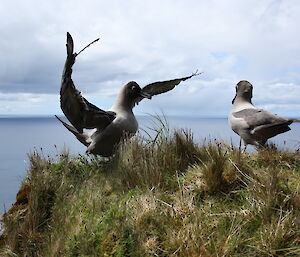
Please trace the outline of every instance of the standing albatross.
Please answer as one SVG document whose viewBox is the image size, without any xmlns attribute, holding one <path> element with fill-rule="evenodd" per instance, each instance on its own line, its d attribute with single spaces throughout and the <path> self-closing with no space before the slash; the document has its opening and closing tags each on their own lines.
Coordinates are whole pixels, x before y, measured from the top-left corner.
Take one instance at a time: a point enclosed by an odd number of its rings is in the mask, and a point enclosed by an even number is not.
<svg viewBox="0 0 300 257">
<path fill-rule="evenodd" d="M 182 81 L 189 79 L 198 74 L 197 72 L 189 76 L 171 80 L 151 83 L 142 88 L 134 81 L 128 82 L 120 91 L 116 99 L 115 103 L 110 110 L 106 111 L 102 110 L 96 106 L 87 101 L 76 88 L 71 77 L 72 73 L 72 67 L 78 54 L 73 52 L 74 48 L 73 40 L 70 34 L 67 32 L 67 56 L 63 72 L 60 93 L 60 100 L 61 108 L 63 112 L 72 125 L 66 123 L 56 116 L 68 130 L 74 134 L 79 141 L 87 147 L 86 152 L 106 157 L 111 156 L 114 152 L 116 147 L 121 140 L 123 136 L 133 136 L 136 132 L 138 128 L 138 123 L 132 110 L 135 105 L 144 98 L 152 99 L 151 97 L 171 90 Z M 93 129 L 92 131 L 84 132 L 84 129 Z"/>
<path fill-rule="evenodd" d="M 263 146 L 267 141 L 268 139 L 273 137 L 277 135 L 291 130 L 289 126 L 291 124 L 294 122 L 300 122 L 299 120 L 293 119 L 289 119 L 278 116 L 262 109 L 259 109 L 254 106 L 251 101 L 253 88 L 252 84 L 244 80 L 239 82 L 236 86 L 236 94 L 232 102 L 233 106 L 228 118 L 232 130 L 240 136 L 244 143 L 244 147 L 243 152 L 245 152 L 247 144 L 250 144 L 259 147 Z"/>
</svg>

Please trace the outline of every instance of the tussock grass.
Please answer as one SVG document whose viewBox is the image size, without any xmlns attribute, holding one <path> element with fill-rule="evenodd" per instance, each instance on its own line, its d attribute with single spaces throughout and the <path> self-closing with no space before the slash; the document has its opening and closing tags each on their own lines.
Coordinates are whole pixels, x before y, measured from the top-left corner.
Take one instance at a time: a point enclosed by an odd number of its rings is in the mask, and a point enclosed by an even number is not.
<svg viewBox="0 0 300 257">
<path fill-rule="evenodd" d="M 242 154 L 235 149 L 219 142 L 211 141 L 200 145 L 195 143 L 191 132 L 186 130 L 170 130 L 163 119 L 157 119 L 158 125 L 145 137 L 139 135 L 121 144 L 116 155 L 110 158 L 87 156 L 72 157 L 66 152 L 53 158 L 46 157 L 41 153 L 35 152 L 29 156 L 31 166 L 18 195 L 18 201 L 3 217 L 4 233 L 0 240 L 0 256 L 70 256 L 74 257 L 93 256 L 205 256 L 300 256 L 300 250 L 300 191 L 300 153 L 292 153 L 269 149 L 265 149 L 253 154 Z"/>
</svg>

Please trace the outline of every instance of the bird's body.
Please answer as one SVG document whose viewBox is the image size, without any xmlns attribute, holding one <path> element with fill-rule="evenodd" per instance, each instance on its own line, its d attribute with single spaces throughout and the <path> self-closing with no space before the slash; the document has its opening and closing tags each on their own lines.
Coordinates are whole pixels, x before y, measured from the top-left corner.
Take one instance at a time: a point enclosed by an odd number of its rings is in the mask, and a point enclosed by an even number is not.
<svg viewBox="0 0 300 257">
<path fill-rule="evenodd" d="M 96 129 L 90 136 L 91 144 L 90 143 L 87 149 L 87 152 L 93 154 L 98 154 L 104 156 L 111 156 L 114 152 L 115 148 L 122 138 L 126 137 L 130 137 L 135 134 L 138 129 L 138 123 L 135 116 L 131 110 L 126 110 L 115 108 L 111 108 L 116 114 L 116 118 L 103 130 Z"/>
<path fill-rule="evenodd" d="M 244 151 L 246 150 L 246 145 L 249 144 L 259 147 L 263 146 L 267 141 L 268 139 L 273 137 L 281 133 L 289 131 L 290 129 L 289 125 L 298 120 L 284 118 L 271 113 L 262 109 L 257 108 L 251 103 L 253 86 L 247 81 L 241 81 L 237 84 L 236 91 L 236 95 L 232 102 L 233 106 L 228 118 L 231 127 L 233 131 L 239 135 L 243 141 L 245 146 Z"/>
<path fill-rule="evenodd" d="M 72 73 L 72 67 L 75 62 L 77 54 L 73 52 L 73 41 L 71 36 L 68 32 L 67 37 L 67 57 L 62 77 L 62 81 L 60 93 L 61 109 L 72 125 L 70 125 L 57 117 L 67 129 L 75 135 L 80 142 L 87 146 L 87 153 L 100 155 L 106 157 L 110 156 L 115 152 L 115 148 L 124 137 L 130 137 L 135 134 L 138 129 L 138 123 L 132 110 L 135 105 L 144 98 L 151 98 L 152 96 L 166 92 L 172 89 L 182 81 L 186 80 L 198 74 L 196 72 L 190 76 L 166 81 L 152 83 L 142 88 L 134 81 L 129 82 L 120 90 L 115 103 L 110 110 L 106 111 L 100 109 L 86 100 L 76 88 L 71 77 Z M 84 131 L 84 129 L 92 129 L 92 131 Z"/>
</svg>

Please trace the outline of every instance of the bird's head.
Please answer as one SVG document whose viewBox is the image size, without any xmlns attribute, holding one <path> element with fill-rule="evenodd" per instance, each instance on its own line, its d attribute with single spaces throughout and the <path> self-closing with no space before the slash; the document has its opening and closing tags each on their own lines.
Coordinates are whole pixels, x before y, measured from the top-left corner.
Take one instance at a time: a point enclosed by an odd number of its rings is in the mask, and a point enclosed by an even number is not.
<svg viewBox="0 0 300 257">
<path fill-rule="evenodd" d="M 232 101 L 232 105 L 236 99 L 237 98 L 241 98 L 251 103 L 253 88 L 252 84 L 249 82 L 245 80 L 241 80 L 236 86 L 236 94 L 233 100 Z"/>
<path fill-rule="evenodd" d="M 135 99 L 138 97 L 140 97 L 141 88 L 140 87 L 136 82 L 132 81 L 130 82 L 129 82 L 124 86 L 123 91 L 124 96 L 128 99 L 134 100 Z"/>
<path fill-rule="evenodd" d="M 143 98 L 150 98 L 150 95 L 149 95 L 142 90 L 138 84 L 134 81 L 129 81 L 124 87 L 124 91 L 126 96 L 131 99 L 134 99 L 142 97 Z"/>
<path fill-rule="evenodd" d="M 142 99 L 145 98 L 149 98 L 148 94 L 144 93 L 141 88 L 136 82 L 132 81 L 130 81 L 124 86 L 119 95 L 119 100 L 124 104 L 122 105 L 127 105 L 132 108 L 136 104 Z"/>
</svg>

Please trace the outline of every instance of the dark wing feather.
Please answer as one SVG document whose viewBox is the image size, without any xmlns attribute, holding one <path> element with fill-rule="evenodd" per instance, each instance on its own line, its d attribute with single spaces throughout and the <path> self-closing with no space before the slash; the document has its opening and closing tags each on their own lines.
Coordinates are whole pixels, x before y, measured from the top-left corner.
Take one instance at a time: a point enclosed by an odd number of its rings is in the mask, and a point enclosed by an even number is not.
<svg viewBox="0 0 300 257">
<path fill-rule="evenodd" d="M 243 118 L 249 126 L 249 128 L 253 129 L 259 126 L 271 124 L 283 124 L 287 123 L 291 124 L 292 120 L 281 117 L 271 113 L 262 109 L 258 109 L 250 108 L 248 109 L 244 109 L 240 111 L 236 112 L 233 113 L 233 116 L 237 118 Z"/>
<path fill-rule="evenodd" d="M 253 109 L 249 108 L 233 113 L 233 116 L 237 118 L 243 118 L 248 125 L 252 135 L 259 140 L 265 141 L 269 138 L 276 136 L 278 134 L 286 132 L 290 130 L 289 125 L 294 121 L 291 119 L 287 119 L 276 115 L 262 109 Z"/>
<path fill-rule="evenodd" d="M 263 125 L 257 127 L 250 132 L 259 140 L 261 140 L 263 141 L 273 137 L 277 135 L 288 131 L 291 130 L 289 126 L 288 127 L 289 123 L 275 123 L 271 124 Z"/>
<path fill-rule="evenodd" d="M 62 79 L 60 93 L 60 98 L 61 108 L 63 112 L 68 119 L 71 123 L 78 131 L 78 132 L 82 133 L 84 128 L 89 129 L 96 128 L 103 129 L 110 124 L 115 117 L 114 113 L 105 111 L 100 109 L 96 106 L 87 101 L 76 88 L 71 77 L 72 73 L 72 66 L 74 65 L 77 54 L 73 53 L 74 49 L 73 39 L 69 33 L 67 33 L 67 57 L 62 75 Z"/>
<path fill-rule="evenodd" d="M 161 94 L 171 90 L 181 82 L 191 78 L 194 76 L 201 74 L 196 72 L 191 75 L 186 77 L 184 77 L 166 81 L 162 81 L 156 82 L 149 84 L 142 88 L 142 93 L 148 94 L 150 98 L 155 95 Z"/>
</svg>

